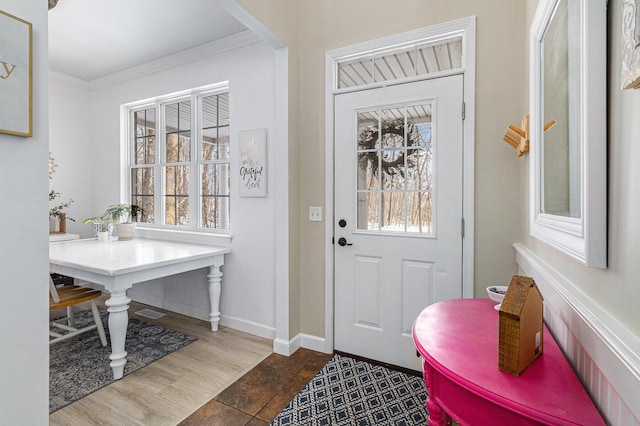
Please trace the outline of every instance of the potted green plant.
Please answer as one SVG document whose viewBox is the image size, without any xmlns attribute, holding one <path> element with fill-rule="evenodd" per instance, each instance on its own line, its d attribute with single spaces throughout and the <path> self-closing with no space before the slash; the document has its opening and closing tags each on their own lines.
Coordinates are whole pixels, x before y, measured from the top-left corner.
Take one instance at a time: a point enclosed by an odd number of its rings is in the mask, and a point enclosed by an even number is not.
<svg viewBox="0 0 640 426">
<path fill-rule="evenodd" d="M 138 215 L 141 211 L 140 207 L 134 204 L 121 203 L 115 205 L 109 206 L 103 215 L 103 217 L 110 219 L 113 221 L 119 240 L 129 240 L 133 238 L 135 226 Z"/>
<path fill-rule="evenodd" d="M 93 217 L 85 219 L 81 224 L 86 224 L 90 223 L 94 224 L 94 228 L 98 241 L 107 241 L 109 236 L 109 231 L 111 223 L 110 219 L 103 216 L 99 216 L 97 217 Z"/>
<path fill-rule="evenodd" d="M 67 216 L 63 211 L 65 209 L 69 207 L 74 200 L 70 199 L 67 202 L 55 201 L 61 197 L 61 193 L 54 190 L 50 190 L 49 193 L 50 208 L 49 212 L 50 228 L 50 233 L 66 233 L 66 220 L 76 221 L 72 218 Z M 53 175 L 58 166 L 55 161 L 50 152 L 49 153 L 49 180 L 53 179 Z M 59 205 L 51 206 L 51 202 L 58 204 Z"/>
</svg>

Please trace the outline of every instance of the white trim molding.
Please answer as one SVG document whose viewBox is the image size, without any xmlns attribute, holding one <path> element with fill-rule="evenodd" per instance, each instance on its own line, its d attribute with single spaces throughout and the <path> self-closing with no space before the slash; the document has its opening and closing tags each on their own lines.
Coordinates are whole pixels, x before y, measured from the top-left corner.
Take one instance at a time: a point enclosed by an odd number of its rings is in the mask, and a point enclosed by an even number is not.
<svg viewBox="0 0 640 426">
<path fill-rule="evenodd" d="M 640 339 L 631 333 L 605 310 L 581 291 L 580 286 L 566 278 L 542 259 L 522 244 L 516 243 L 514 247 L 521 274 L 532 277 L 540 289 L 544 299 L 544 316 L 546 324 L 587 390 L 603 415 L 608 424 L 640 426 Z"/>
<path fill-rule="evenodd" d="M 275 188 L 276 210 L 275 233 L 278 237 L 275 243 L 276 275 L 275 303 L 276 333 L 273 348 L 275 353 L 289 356 L 293 351 L 289 352 L 291 347 L 289 338 L 290 334 L 290 311 L 292 302 L 289 297 L 289 286 L 290 253 L 289 240 L 290 235 L 289 216 L 289 77 L 289 52 L 287 44 L 246 10 L 235 0 L 217 0 L 220 6 L 234 18 L 249 29 L 246 39 L 241 37 L 247 44 L 251 44 L 251 37 L 264 41 L 273 47 L 275 52 L 275 89 L 274 94 L 275 102 L 274 119 L 275 117 L 274 136 L 276 157 Z"/>
<path fill-rule="evenodd" d="M 289 356 L 299 349 L 303 348 L 315 351 L 317 352 L 332 353 L 332 351 L 325 351 L 326 346 L 325 339 L 320 337 L 310 335 L 301 333 L 289 340 L 275 339 L 273 344 L 274 348 L 274 352 L 283 355 Z"/>
<path fill-rule="evenodd" d="M 570 180 L 571 196 L 575 198 L 570 204 L 576 209 L 577 218 L 545 213 L 544 201 L 545 174 L 544 136 L 543 125 L 545 84 L 544 79 L 544 38 L 558 4 L 559 0 L 541 0 L 531 26 L 530 43 L 530 136 L 531 140 L 530 161 L 530 234 L 590 267 L 607 268 L 607 156 L 606 89 L 606 0 L 569 2 L 567 6 L 576 6 L 577 10 L 570 9 L 568 14 L 576 20 L 575 31 L 568 31 L 576 37 L 569 39 L 569 63 L 576 66 L 575 72 L 569 72 L 568 111 L 572 114 L 566 124 L 569 137 L 567 143 L 571 152 L 568 161 L 572 168 Z"/>
<path fill-rule="evenodd" d="M 135 236 L 142 238 L 191 243 L 213 245 L 222 245 L 226 246 L 230 245 L 232 241 L 232 237 L 230 234 L 226 234 L 207 232 L 202 232 L 167 229 L 146 227 L 139 224 L 135 229 Z"/>
<path fill-rule="evenodd" d="M 337 62 L 344 58 L 399 44 L 408 43 L 418 40 L 433 39 L 458 35 L 463 38 L 462 67 L 451 70 L 449 74 L 463 74 L 465 117 L 463 123 L 463 215 L 464 221 L 463 256 L 463 285 L 462 296 L 466 298 L 474 297 L 474 240 L 475 136 L 475 98 L 476 20 L 475 16 L 460 19 L 333 50 L 326 53 L 325 60 L 325 208 L 326 215 L 325 226 L 325 335 L 323 352 L 332 353 L 334 343 L 334 254 L 332 241 L 334 225 L 334 95 L 348 91 L 375 88 L 377 84 L 369 84 L 365 86 L 336 90 L 334 82 L 336 77 Z M 410 77 L 407 81 L 433 78 L 427 75 L 423 77 Z M 443 72 L 436 75 L 440 77 L 447 73 Z M 390 84 L 384 82 L 379 85 Z"/>
</svg>

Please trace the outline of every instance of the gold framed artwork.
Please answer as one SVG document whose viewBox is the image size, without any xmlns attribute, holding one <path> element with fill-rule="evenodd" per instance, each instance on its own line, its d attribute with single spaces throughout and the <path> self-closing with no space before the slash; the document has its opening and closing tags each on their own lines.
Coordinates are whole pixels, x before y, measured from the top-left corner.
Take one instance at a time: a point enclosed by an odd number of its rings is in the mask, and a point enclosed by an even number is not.
<svg viewBox="0 0 640 426">
<path fill-rule="evenodd" d="M 0 10 L 0 133 L 26 137 L 32 137 L 32 24 L 24 20 Z"/>
<path fill-rule="evenodd" d="M 623 0 L 622 19 L 622 74 L 621 83 L 622 89 L 636 88 L 640 87 L 640 13 L 638 0 Z"/>
</svg>

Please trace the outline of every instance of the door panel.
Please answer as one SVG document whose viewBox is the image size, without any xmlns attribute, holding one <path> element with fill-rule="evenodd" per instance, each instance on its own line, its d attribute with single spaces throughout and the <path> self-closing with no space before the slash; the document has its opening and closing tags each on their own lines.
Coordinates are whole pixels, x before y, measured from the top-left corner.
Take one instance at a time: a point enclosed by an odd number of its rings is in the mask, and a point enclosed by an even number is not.
<svg viewBox="0 0 640 426">
<path fill-rule="evenodd" d="M 335 99 L 335 241 L 335 349 L 413 369 L 421 369 L 410 337 L 413 321 L 424 307 L 437 301 L 462 297 L 462 242 L 461 231 L 462 209 L 462 75 L 454 76 L 337 95 Z"/>
</svg>

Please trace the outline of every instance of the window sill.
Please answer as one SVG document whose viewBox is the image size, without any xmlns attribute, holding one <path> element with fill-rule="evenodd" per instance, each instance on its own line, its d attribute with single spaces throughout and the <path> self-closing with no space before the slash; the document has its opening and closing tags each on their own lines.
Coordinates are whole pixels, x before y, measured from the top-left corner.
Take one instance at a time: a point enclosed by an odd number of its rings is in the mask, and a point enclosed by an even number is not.
<svg viewBox="0 0 640 426">
<path fill-rule="evenodd" d="M 137 226 L 135 230 L 135 235 L 142 238 L 163 240 L 181 242 L 212 245 L 213 244 L 222 244 L 229 245 L 232 241 L 232 235 L 204 232 L 199 232 L 179 230 L 169 229 L 153 228 Z"/>
</svg>

